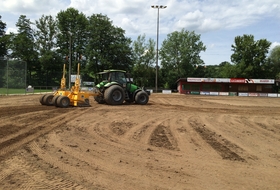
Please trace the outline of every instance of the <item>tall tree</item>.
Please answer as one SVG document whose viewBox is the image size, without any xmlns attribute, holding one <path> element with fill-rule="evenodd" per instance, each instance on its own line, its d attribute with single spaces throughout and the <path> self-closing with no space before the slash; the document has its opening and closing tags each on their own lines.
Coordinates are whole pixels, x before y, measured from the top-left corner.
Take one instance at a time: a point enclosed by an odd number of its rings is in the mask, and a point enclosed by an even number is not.
<svg viewBox="0 0 280 190">
<path fill-rule="evenodd" d="M 200 36 L 194 32 L 190 32 L 184 29 L 183 28 L 180 32 L 176 31 L 172 33 L 167 35 L 167 39 L 163 40 L 162 46 L 159 53 L 161 61 L 163 78 L 164 77 L 169 81 L 165 81 L 166 87 L 173 85 L 174 88 L 175 82 L 178 78 L 183 77 L 192 76 L 193 73 L 196 66 L 203 65 L 204 63 L 200 56 L 200 52 L 206 50 L 206 48 L 200 40 Z"/>
<path fill-rule="evenodd" d="M 69 62 L 71 62 L 71 72 L 75 73 L 77 66 L 78 61 L 79 63 L 79 58 L 84 54 L 86 45 L 87 37 L 87 29 L 88 21 L 85 15 L 77 10 L 73 8 L 69 8 L 65 11 L 60 11 L 57 15 L 57 25 L 59 30 L 58 39 L 58 45 L 60 48 L 59 50 L 60 54 L 65 56 L 69 56 Z M 84 67 L 84 65 L 81 66 Z"/>
<path fill-rule="evenodd" d="M 223 62 L 219 65 L 218 74 L 219 75 L 215 77 L 226 78 L 234 78 L 238 77 L 238 75 L 236 69 L 236 65 L 232 64 L 229 62 L 225 62 L 227 61 Z"/>
<path fill-rule="evenodd" d="M 266 56 L 269 50 L 271 43 L 265 39 L 262 39 L 255 41 L 253 35 L 244 35 L 242 36 L 237 36 L 234 41 L 235 43 L 232 47 L 232 51 L 235 51 L 234 52 L 231 56 L 231 60 L 237 67 L 238 76 L 236 77 L 249 78 L 263 78 L 264 74 L 264 65 L 266 61 Z"/>
<path fill-rule="evenodd" d="M 140 35 L 138 36 L 136 41 L 134 41 L 132 45 L 133 53 L 134 60 L 135 64 L 133 68 L 133 72 L 134 82 L 140 86 L 147 86 L 151 87 L 154 86 L 155 82 L 155 64 L 154 66 L 155 60 L 155 41 L 150 38 L 147 42 L 145 33 L 144 35 Z"/>
<path fill-rule="evenodd" d="M 280 78 L 280 45 L 279 45 L 275 47 L 271 50 L 271 51 L 268 58 L 269 59 L 268 62 L 270 63 L 268 67 L 269 68 L 270 68 L 273 73 L 273 76 L 278 79 Z"/>
<path fill-rule="evenodd" d="M 28 72 L 27 82 L 30 84 L 36 85 L 36 80 L 32 80 L 32 73 L 35 73 L 40 69 L 39 64 L 37 60 L 38 58 L 38 54 L 35 47 L 34 31 L 30 26 L 34 24 L 29 20 L 31 19 L 27 19 L 25 15 L 20 15 L 20 16 L 16 25 L 18 29 L 18 33 L 16 34 L 11 34 L 11 41 L 10 48 L 12 52 L 11 55 L 12 58 L 19 59 L 23 61 L 23 63 L 27 64 L 27 74 Z"/>
<path fill-rule="evenodd" d="M 2 18 L 0 14 L 0 58 L 1 57 L 7 54 L 7 50 L 6 43 L 7 43 L 5 39 L 5 33 L 6 23 L 4 23 L 1 19 Z"/>
<path fill-rule="evenodd" d="M 89 23 L 87 31 L 88 31 L 88 42 L 86 54 L 87 56 L 88 72 L 92 77 L 97 72 L 101 71 L 105 69 L 118 69 L 131 70 L 133 64 L 132 59 L 131 39 L 125 37 L 125 31 L 122 29 L 113 25 L 111 20 L 105 15 L 99 14 L 94 14 L 89 17 Z"/>
<path fill-rule="evenodd" d="M 50 85 L 59 85 L 60 80 L 61 76 L 61 72 L 63 63 L 63 56 L 59 55 L 56 50 L 58 49 L 57 44 L 56 36 L 57 34 L 57 24 L 55 20 L 51 15 L 47 16 L 43 15 L 42 17 L 35 21 L 35 22 L 37 29 L 35 37 L 36 35 L 36 43 L 39 54 L 40 70 L 37 74 L 37 78 L 41 85 L 49 86 Z"/>
<path fill-rule="evenodd" d="M 5 37 L 5 33 L 6 23 L 2 22 L 1 18 L 1 14 L 0 16 L 0 88 L 4 87 L 6 82 L 5 83 L 4 77 L 6 72 L 4 71 L 6 71 L 5 66 L 6 68 L 6 60 L 4 60 L 4 57 L 7 53 L 7 49 L 6 44 L 7 42 Z"/>
</svg>

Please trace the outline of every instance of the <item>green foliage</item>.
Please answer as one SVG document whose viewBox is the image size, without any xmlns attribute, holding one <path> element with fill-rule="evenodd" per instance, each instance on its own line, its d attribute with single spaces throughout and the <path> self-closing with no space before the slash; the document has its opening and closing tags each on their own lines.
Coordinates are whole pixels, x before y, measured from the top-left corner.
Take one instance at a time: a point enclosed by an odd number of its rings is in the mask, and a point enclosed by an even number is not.
<svg viewBox="0 0 280 190">
<path fill-rule="evenodd" d="M 134 65 L 132 74 L 134 79 L 134 83 L 135 83 L 140 86 L 148 86 L 150 87 L 155 85 L 155 66 L 154 64 L 156 60 L 155 59 L 155 53 L 156 55 L 155 48 L 155 41 L 150 38 L 147 42 L 145 34 L 137 37 L 137 40 L 132 43 L 133 54 L 134 60 Z"/>
<path fill-rule="evenodd" d="M 51 16 L 45 16 L 43 15 L 39 20 L 35 21 L 37 29 L 35 36 L 36 36 L 36 46 L 38 50 L 39 54 L 39 58 L 40 68 L 36 73 L 33 78 L 38 83 L 35 85 L 59 85 L 59 83 L 61 76 L 60 72 L 57 72 L 62 70 L 63 66 L 62 56 L 60 56 L 56 50 L 58 47 L 56 42 L 56 38 L 58 30 L 57 27 L 57 23 L 53 17 Z"/>
<path fill-rule="evenodd" d="M 280 45 L 277 46 L 272 49 L 268 58 L 267 67 L 267 69 L 271 69 L 271 71 L 275 77 L 275 78 L 279 79 L 280 77 Z"/>
<path fill-rule="evenodd" d="M 252 35 L 242 35 L 244 36 L 239 36 L 235 37 L 235 45 L 232 45 L 232 51 L 235 51 L 234 52 L 231 57 L 231 61 L 237 66 L 237 76 L 235 77 L 248 78 L 261 78 L 264 74 L 264 66 L 266 62 L 266 55 L 268 52 L 271 43 L 265 39 L 261 39 L 257 41 L 254 41 L 254 36 Z"/>
<path fill-rule="evenodd" d="M 91 80 L 97 72 L 107 69 L 121 69 L 131 72 L 135 83 L 140 86 L 154 87 L 155 83 L 155 74 L 156 52 L 155 41 L 151 39 L 146 40 L 146 35 L 139 35 L 134 42 L 125 36 L 125 31 L 121 28 L 114 26 L 112 21 L 106 15 L 100 14 L 93 14 L 87 17 L 76 9 L 72 8 L 68 8 L 59 12 L 55 17 L 42 15 L 35 23 L 36 29 L 32 29 L 34 24 L 27 19 L 25 15 L 21 15 L 16 25 L 18 29 L 18 33 L 12 33 L 4 36 L 6 24 L 2 21 L 0 15 L 0 57 L 6 55 L 8 51 L 10 59 L 15 60 L 21 60 L 27 63 L 27 83 L 32 85 L 53 86 L 59 85 L 62 74 L 62 69 L 64 62 L 68 67 L 71 62 L 71 73 L 75 74 L 78 62 L 82 63 L 80 69 L 83 79 L 87 80 Z M 178 78 L 194 77 L 217 78 L 280 78 L 280 46 L 275 47 L 267 59 L 267 54 L 271 43 L 264 39 L 255 41 L 253 35 L 245 35 L 236 37 L 232 46 L 233 53 L 231 57 L 232 64 L 228 62 L 223 62 L 219 65 L 204 66 L 204 63 L 199 54 L 206 49 L 198 34 L 183 29 L 168 34 L 159 51 L 159 60 L 158 81 L 159 87 L 170 88 L 176 88 L 176 82 Z M 0 78 L 0 83 L 4 84 L 6 79 L 4 71 L 5 65 L 0 67 L 2 74 Z M 21 78 L 11 81 L 15 86 L 17 80 L 23 80 Z M 12 75 L 17 75 L 15 71 L 10 71 Z"/>
<path fill-rule="evenodd" d="M 31 84 L 31 83 L 35 84 L 36 82 L 37 81 L 32 81 L 32 73 L 36 72 L 36 71 L 40 70 L 40 66 L 38 60 L 38 53 L 36 50 L 35 42 L 34 33 L 31 26 L 33 23 L 28 19 L 27 19 L 25 15 L 21 15 L 18 20 L 19 21 L 15 24 L 18 28 L 18 33 L 16 34 L 11 34 L 10 39 L 9 48 L 12 52 L 10 56 L 11 57 L 15 59 L 21 60 L 25 63 L 27 63 L 27 82 Z"/>
<path fill-rule="evenodd" d="M 81 56 L 84 55 L 87 43 L 87 31 L 88 21 L 85 15 L 77 10 L 73 8 L 69 8 L 65 11 L 60 11 L 57 15 L 57 25 L 59 32 L 57 36 L 57 46 L 61 48 L 57 51 L 59 52 L 61 56 L 69 56 L 68 61 L 72 62 L 71 63 L 71 74 L 72 72 L 76 73 L 77 65 Z M 83 68 L 86 66 L 82 65 L 80 66 Z"/>
<path fill-rule="evenodd" d="M 207 49 L 200 40 L 200 35 L 195 34 L 195 32 L 190 32 L 184 29 L 183 28 L 180 32 L 176 31 L 172 33 L 167 35 L 167 39 L 163 40 L 162 46 L 160 50 L 160 55 L 163 75 L 164 75 L 168 78 L 164 83 L 168 82 L 169 86 L 174 85 L 174 83 L 178 78 L 192 76 L 195 70 L 196 66 L 202 65 L 205 63 L 201 59 L 199 55 L 201 51 L 205 51 Z"/>
<path fill-rule="evenodd" d="M 89 17 L 89 24 L 87 29 L 88 33 L 88 43 L 86 48 L 87 62 L 87 68 L 88 72 L 92 77 L 96 73 L 103 70 L 108 69 L 117 69 L 128 70 L 128 71 L 132 70 L 132 50 L 130 46 L 131 42 L 131 39 L 125 37 L 125 31 L 122 29 L 113 25 L 109 18 L 107 16 L 100 14 L 94 14 Z"/>
<path fill-rule="evenodd" d="M 7 54 L 7 42 L 5 37 L 5 33 L 6 23 L 2 22 L 1 18 L 1 14 L 0 17 L 0 57 L 2 57 Z"/>
</svg>

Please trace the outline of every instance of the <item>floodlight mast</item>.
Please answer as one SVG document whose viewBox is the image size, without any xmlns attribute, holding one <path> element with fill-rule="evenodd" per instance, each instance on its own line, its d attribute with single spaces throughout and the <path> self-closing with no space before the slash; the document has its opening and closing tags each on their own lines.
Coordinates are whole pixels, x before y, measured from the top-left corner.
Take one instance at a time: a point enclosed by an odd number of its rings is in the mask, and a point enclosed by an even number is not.
<svg viewBox="0 0 280 190">
<path fill-rule="evenodd" d="M 156 9 L 158 10 L 157 17 L 157 36 L 156 47 L 157 45 L 156 50 L 156 71 L 155 86 L 155 90 L 157 93 L 158 89 L 158 49 L 159 33 L 159 9 L 164 9 L 168 6 L 160 5 L 152 5 L 151 8 Z"/>
</svg>

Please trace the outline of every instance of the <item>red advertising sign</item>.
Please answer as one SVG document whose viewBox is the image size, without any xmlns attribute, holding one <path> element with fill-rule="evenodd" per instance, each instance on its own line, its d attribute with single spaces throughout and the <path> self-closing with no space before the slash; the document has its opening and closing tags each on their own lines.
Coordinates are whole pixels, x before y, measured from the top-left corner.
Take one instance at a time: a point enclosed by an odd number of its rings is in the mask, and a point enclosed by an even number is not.
<svg viewBox="0 0 280 190">
<path fill-rule="evenodd" d="M 230 78 L 230 83 L 245 83 L 245 79 L 243 78 Z"/>
</svg>

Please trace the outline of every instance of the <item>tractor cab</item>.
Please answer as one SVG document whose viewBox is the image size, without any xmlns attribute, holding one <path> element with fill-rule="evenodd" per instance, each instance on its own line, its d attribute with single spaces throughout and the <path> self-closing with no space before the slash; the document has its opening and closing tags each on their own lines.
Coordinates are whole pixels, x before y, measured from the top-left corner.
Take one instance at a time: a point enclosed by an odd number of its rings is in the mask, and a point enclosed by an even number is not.
<svg viewBox="0 0 280 190">
<path fill-rule="evenodd" d="M 103 103 L 105 102 L 109 104 L 121 104 L 124 100 L 127 102 L 134 102 L 134 101 L 139 104 L 145 104 L 148 102 L 150 94 L 143 89 L 132 83 L 125 70 L 117 70 L 113 69 L 111 70 L 105 70 L 102 72 L 96 73 L 99 79 L 98 83 L 99 82 L 96 86 L 103 95 L 104 96 L 99 96 L 94 99 L 99 103 Z M 118 97 L 120 100 L 117 101 Z"/>
<path fill-rule="evenodd" d="M 126 71 L 120 70 L 105 70 L 102 72 L 97 73 L 99 82 L 115 82 L 126 83 Z"/>
</svg>

